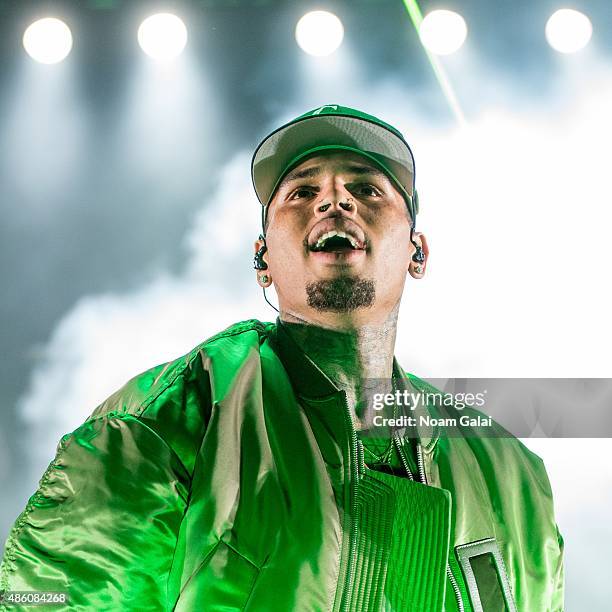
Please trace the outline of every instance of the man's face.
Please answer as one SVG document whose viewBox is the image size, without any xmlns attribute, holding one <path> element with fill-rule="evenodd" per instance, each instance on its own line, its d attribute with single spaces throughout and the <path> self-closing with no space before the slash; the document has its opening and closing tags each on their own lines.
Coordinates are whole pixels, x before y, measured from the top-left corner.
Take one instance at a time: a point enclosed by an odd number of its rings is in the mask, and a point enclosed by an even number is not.
<svg viewBox="0 0 612 612">
<path fill-rule="evenodd" d="M 301 316 L 311 314 L 313 310 L 349 313 L 365 309 L 376 317 L 390 311 L 400 300 L 414 247 L 410 241 L 410 220 L 405 200 L 385 174 L 364 156 L 343 150 L 316 155 L 305 160 L 286 175 L 275 193 L 268 210 L 267 251 L 265 258 L 269 266 L 268 271 L 277 292 L 281 309 Z M 329 232 L 340 233 L 333 237 Z"/>
</svg>

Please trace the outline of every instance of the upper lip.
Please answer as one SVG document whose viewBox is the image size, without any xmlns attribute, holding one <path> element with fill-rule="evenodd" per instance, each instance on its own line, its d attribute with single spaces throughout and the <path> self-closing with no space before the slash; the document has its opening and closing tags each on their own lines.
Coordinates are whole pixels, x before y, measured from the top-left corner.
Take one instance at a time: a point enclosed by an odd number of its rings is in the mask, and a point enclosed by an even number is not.
<svg viewBox="0 0 612 612">
<path fill-rule="evenodd" d="M 312 250 L 320 239 L 326 234 L 333 231 L 346 235 L 355 249 L 366 249 L 366 241 L 364 233 L 358 225 L 352 221 L 339 218 L 328 218 L 318 223 L 311 231 L 307 239 L 308 250 Z"/>
</svg>

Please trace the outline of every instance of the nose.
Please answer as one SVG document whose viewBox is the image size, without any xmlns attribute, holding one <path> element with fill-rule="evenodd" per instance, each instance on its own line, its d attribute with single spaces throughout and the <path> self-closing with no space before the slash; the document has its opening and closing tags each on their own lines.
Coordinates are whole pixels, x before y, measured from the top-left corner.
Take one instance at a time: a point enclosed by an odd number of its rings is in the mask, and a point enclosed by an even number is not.
<svg viewBox="0 0 612 612">
<path fill-rule="evenodd" d="M 340 215 L 340 216 L 348 214 L 349 216 L 353 216 L 356 210 L 354 199 L 346 192 L 337 192 L 321 196 L 315 204 L 315 215 L 324 217 Z"/>
<path fill-rule="evenodd" d="M 347 211 L 352 210 L 353 207 L 352 198 L 348 198 L 350 199 L 344 202 L 340 201 L 337 203 L 339 207 Z M 325 202 L 319 205 L 319 210 L 322 212 L 326 212 L 332 204 L 331 202 Z"/>
</svg>

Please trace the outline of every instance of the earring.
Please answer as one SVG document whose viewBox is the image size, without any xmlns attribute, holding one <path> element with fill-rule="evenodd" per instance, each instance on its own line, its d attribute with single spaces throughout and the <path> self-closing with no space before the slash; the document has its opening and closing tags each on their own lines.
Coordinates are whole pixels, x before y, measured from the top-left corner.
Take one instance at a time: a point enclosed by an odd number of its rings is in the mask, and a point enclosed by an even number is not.
<svg viewBox="0 0 612 612">
<path fill-rule="evenodd" d="M 263 259 L 263 254 L 268 250 L 265 244 L 265 240 L 264 236 L 260 233 L 259 239 L 264 241 L 264 245 L 261 246 L 256 253 L 253 260 L 253 268 L 256 270 L 263 270 L 268 269 L 268 265 Z"/>
<path fill-rule="evenodd" d="M 269 278 L 267 275 L 261 275 L 259 278 L 260 282 L 264 284 L 268 282 Z"/>
<path fill-rule="evenodd" d="M 420 274 L 423 272 L 423 267 L 421 265 L 417 265 L 416 267 L 415 265 L 415 273 Z"/>
</svg>

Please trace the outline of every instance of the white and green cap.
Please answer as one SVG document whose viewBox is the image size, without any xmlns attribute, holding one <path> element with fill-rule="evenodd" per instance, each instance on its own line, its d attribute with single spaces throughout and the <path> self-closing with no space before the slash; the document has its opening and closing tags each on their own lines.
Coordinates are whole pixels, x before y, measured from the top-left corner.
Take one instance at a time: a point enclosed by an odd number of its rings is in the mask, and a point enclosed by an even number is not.
<svg viewBox="0 0 612 612">
<path fill-rule="evenodd" d="M 354 109 L 337 105 L 324 105 L 302 115 L 277 129 L 266 137 L 258 146 L 252 158 L 251 171 L 254 189 L 262 206 L 266 209 L 283 177 L 305 158 L 316 152 L 334 149 L 353 151 L 370 159 L 385 172 L 405 198 L 413 223 L 418 212 L 418 197 L 415 191 L 415 166 L 412 151 L 401 133 L 396 128 L 373 116 Z"/>
</svg>

